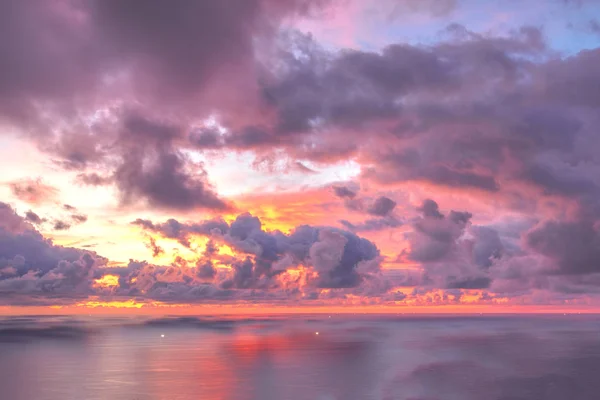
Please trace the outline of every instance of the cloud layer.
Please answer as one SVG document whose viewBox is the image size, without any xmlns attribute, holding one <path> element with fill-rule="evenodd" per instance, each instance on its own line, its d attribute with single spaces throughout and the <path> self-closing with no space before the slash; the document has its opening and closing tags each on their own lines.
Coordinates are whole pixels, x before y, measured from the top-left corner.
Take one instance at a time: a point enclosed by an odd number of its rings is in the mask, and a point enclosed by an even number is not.
<svg viewBox="0 0 600 400">
<path fill-rule="evenodd" d="M 305 23 L 325 25 L 357 4 L 335 0 L 145 1 L 14 1 L 0 4 L 0 44 L 6 64 L 0 73 L 0 119 L 4 140 L 25 142 L 37 149 L 46 173 L 1 182 L 7 197 L 1 207 L 0 286 L 5 303 L 49 302 L 93 296 L 132 297 L 171 302 L 228 301 L 278 301 L 338 299 L 363 302 L 396 301 L 409 304 L 462 302 L 474 296 L 479 303 L 595 304 L 600 276 L 600 180 L 598 96 L 600 49 L 597 45 L 567 53 L 559 51 L 550 30 L 525 24 L 483 32 L 474 24 L 436 24 L 434 39 L 402 40 L 394 29 L 376 45 L 338 46 L 318 40 L 323 36 L 302 30 Z M 50 241 L 73 235 L 92 236 L 100 219 L 136 233 L 148 249 L 147 257 L 119 267 L 99 254 Z M 399 2 L 375 5 L 368 19 L 391 13 L 393 19 L 415 14 L 432 21 L 446 21 L 466 5 L 461 2 Z M 301 196 L 308 184 L 328 200 L 322 207 L 317 200 L 298 205 L 295 222 L 282 229 L 271 215 L 280 206 L 275 198 L 285 191 Z M 114 199 L 109 218 L 86 196 L 93 191 Z M 237 189 L 249 198 L 256 187 L 274 198 L 249 207 L 244 196 L 227 197 Z M 558 2 L 552 5 L 577 10 L 575 5 Z M 304 214 L 320 223 L 298 222 Z M 120 253 L 120 260 L 140 258 Z M 81 192 L 71 198 L 73 183 Z"/>
</svg>

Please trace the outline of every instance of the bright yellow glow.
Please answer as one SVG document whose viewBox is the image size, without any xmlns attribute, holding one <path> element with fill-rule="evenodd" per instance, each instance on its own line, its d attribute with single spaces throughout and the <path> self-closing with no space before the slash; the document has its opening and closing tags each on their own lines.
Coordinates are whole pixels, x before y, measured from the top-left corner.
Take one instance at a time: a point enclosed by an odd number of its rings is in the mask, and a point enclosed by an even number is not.
<svg viewBox="0 0 600 400">
<path fill-rule="evenodd" d="M 305 271 L 303 270 L 305 269 L 300 267 L 298 268 L 290 268 L 285 271 L 285 273 L 289 275 L 292 279 L 298 279 Z"/>
<path fill-rule="evenodd" d="M 118 286 L 119 282 L 119 277 L 116 275 L 107 274 L 98 279 L 97 278 L 94 282 L 94 287 L 101 288 L 110 288 Z"/>
<path fill-rule="evenodd" d="M 221 244 L 218 249 L 218 254 L 231 256 L 235 256 L 235 254 L 232 248 L 229 246 L 225 244 Z"/>
<path fill-rule="evenodd" d="M 138 309 L 144 306 L 147 303 L 139 303 L 132 299 L 124 301 L 113 301 L 105 302 L 101 301 L 93 300 L 82 302 L 76 304 L 77 307 L 95 308 L 99 307 L 114 308 L 136 308 Z"/>
</svg>

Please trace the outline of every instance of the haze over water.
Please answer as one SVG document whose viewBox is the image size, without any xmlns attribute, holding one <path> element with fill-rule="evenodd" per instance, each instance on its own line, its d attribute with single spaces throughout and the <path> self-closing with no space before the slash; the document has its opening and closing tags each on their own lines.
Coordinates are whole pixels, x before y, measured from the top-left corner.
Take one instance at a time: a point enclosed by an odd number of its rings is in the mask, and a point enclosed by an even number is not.
<svg viewBox="0 0 600 400">
<path fill-rule="evenodd" d="M 356 316 L 324 315 L 245 319 L 178 317 L 155 319 L 77 319 L 69 317 L 19 317 L 3 319 L 0 326 L 0 398 L 8 400 L 185 400 L 189 399 L 230 400 L 531 400 L 596 399 L 600 389 L 600 336 L 600 317 L 592 315 L 498 316 Z"/>
</svg>

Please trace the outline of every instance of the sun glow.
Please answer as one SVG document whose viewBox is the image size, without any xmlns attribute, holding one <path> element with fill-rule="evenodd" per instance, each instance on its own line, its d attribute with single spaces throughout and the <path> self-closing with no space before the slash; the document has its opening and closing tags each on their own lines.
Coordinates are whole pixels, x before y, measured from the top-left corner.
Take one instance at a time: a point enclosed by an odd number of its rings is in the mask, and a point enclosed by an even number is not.
<svg viewBox="0 0 600 400">
<path fill-rule="evenodd" d="M 170 304 L 154 301 L 150 301 L 140 302 L 133 299 L 106 301 L 99 300 L 99 297 L 92 297 L 85 301 L 79 302 L 74 305 L 77 308 L 81 308 L 94 309 L 98 308 L 113 309 L 139 309 L 143 308 L 147 309 L 162 308 L 173 308 L 188 307 L 184 304 Z"/>
<path fill-rule="evenodd" d="M 119 277 L 116 275 L 107 274 L 98 279 L 94 280 L 94 287 L 99 288 L 110 288 L 117 287 L 119 284 Z"/>
</svg>

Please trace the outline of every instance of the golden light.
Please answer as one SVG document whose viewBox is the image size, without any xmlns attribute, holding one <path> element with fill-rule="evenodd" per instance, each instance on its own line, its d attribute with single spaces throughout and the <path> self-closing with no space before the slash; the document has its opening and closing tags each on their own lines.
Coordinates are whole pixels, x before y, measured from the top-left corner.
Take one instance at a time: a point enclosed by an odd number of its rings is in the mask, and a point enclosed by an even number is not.
<svg viewBox="0 0 600 400">
<path fill-rule="evenodd" d="M 98 279 L 95 280 L 93 286 L 97 288 L 111 288 L 115 287 L 119 285 L 119 277 L 116 275 L 107 274 Z"/>
<path fill-rule="evenodd" d="M 231 256 L 235 256 L 235 254 L 233 250 L 230 246 L 225 244 L 221 244 L 218 249 L 218 254 L 223 255 Z"/>
<path fill-rule="evenodd" d="M 100 307 L 113 308 L 139 308 L 143 307 L 146 303 L 139 303 L 132 299 L 124 301 L 108 301 L 108 302 L 93 300 L 82 302 L 76 304 L 77 307 L 94 308 Z"/>
</svg>

